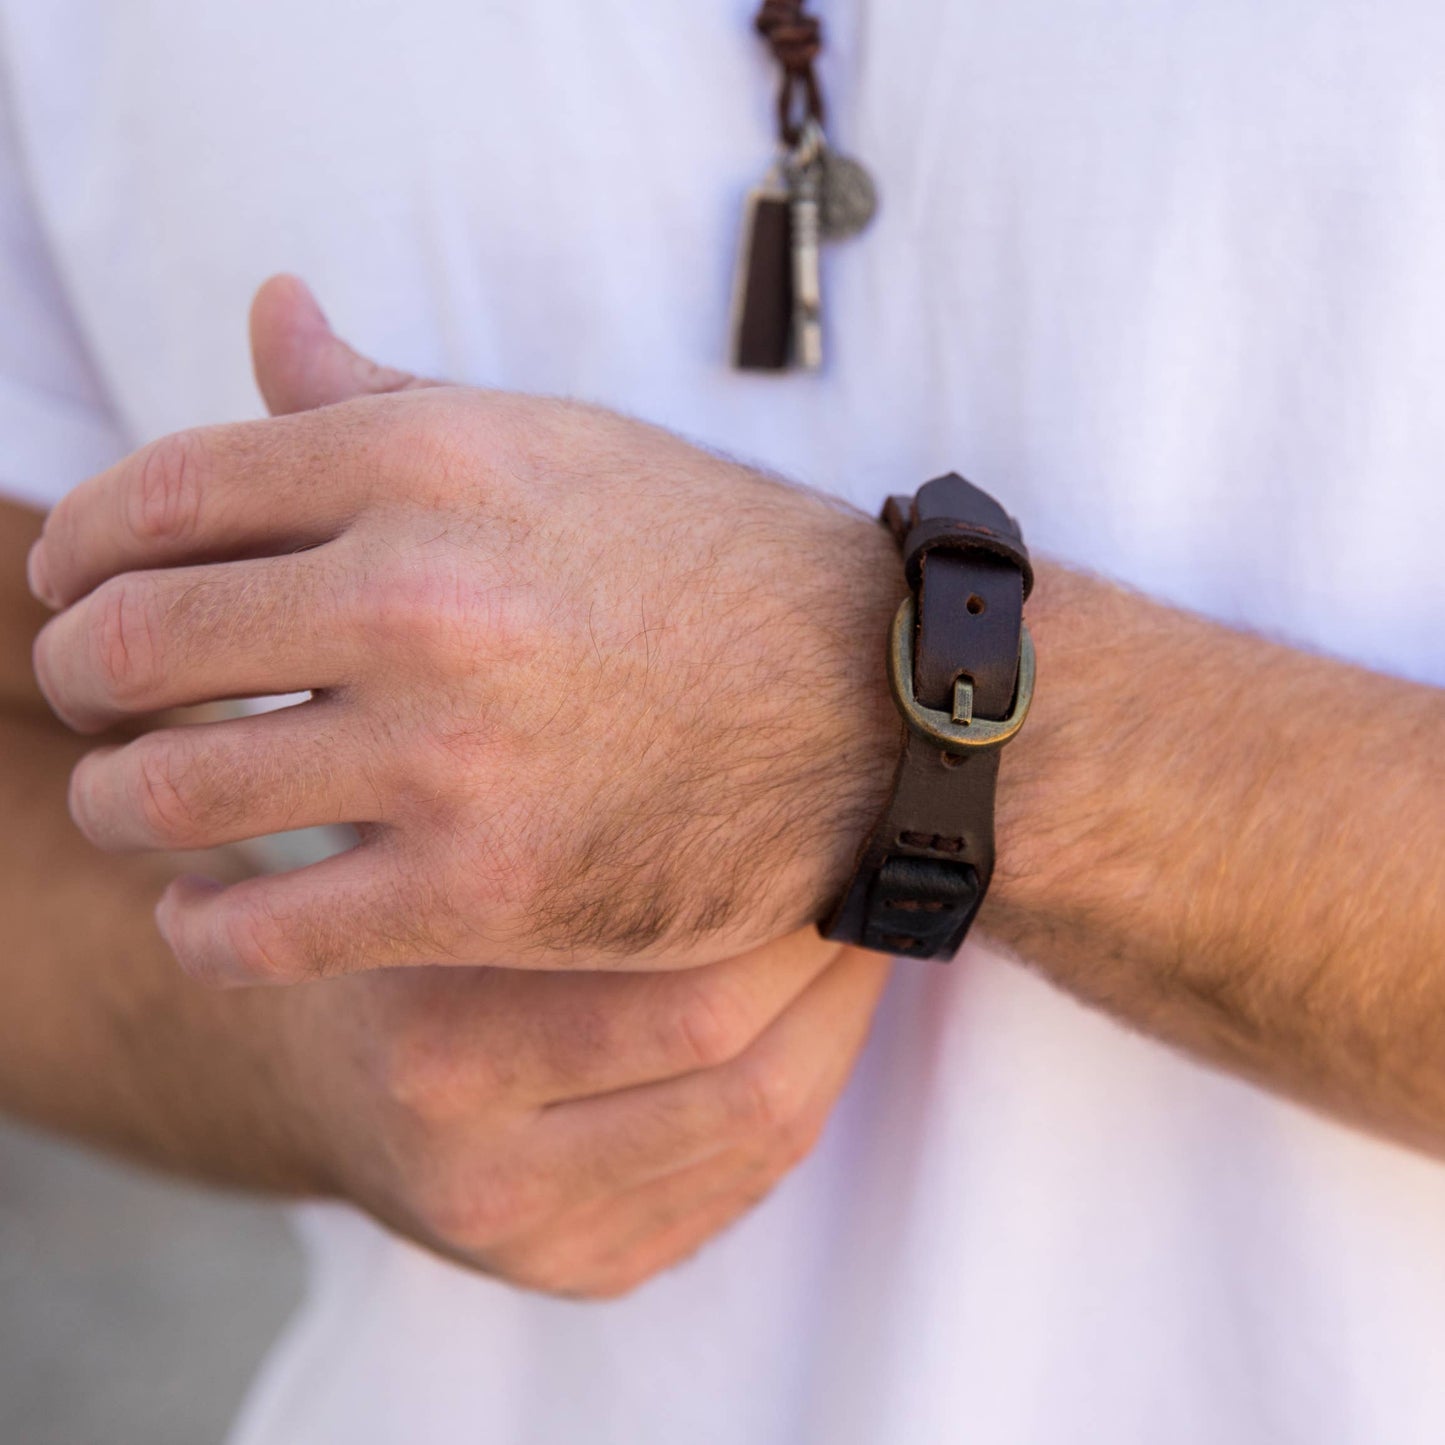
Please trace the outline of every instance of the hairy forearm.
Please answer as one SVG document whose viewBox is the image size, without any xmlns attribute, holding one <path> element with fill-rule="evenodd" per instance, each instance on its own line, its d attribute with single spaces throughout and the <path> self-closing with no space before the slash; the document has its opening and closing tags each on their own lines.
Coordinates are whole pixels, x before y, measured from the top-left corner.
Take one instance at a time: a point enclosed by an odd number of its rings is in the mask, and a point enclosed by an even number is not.
<svg viewBox="0 0 1445 1445">
<path fill-rule="evenodd" d="M 77 832 L 65 809 L 68 773 L 87 747 L 52 719 L 30 677 L 29 645 L 44 616 L 23 591 L 23 560 L 40 518 L 15 507 L 0 505 L 0 912 L 5 937 L 0 966 L 0 1111 L 163 1167 L 228 1184 L 290 1190 L 302 1183 L 286 1111 L 267 1104 L 278 1096 L 279 999 L 263 994 L 215 994 L 189 981 L 176 967 L 157 933 L 152 914 L 156 896 L 181 865 L 175 858 L 119 859 L 98 854 Z"/>
<path fill-rule="evenodd" d="M 1445 892 L 1440 879 L 1445 860 L 1445 694 L 1227 630 L 1059 567 L 1044 566 L 1028 611 L 1040 658 L 1034 715 L 1004 760 L 999 802 L 1000 866 L 982 925 L 1075 994 L 1152 1034 L 1353 1121 L 1445 1153 Z"/>
</svg>

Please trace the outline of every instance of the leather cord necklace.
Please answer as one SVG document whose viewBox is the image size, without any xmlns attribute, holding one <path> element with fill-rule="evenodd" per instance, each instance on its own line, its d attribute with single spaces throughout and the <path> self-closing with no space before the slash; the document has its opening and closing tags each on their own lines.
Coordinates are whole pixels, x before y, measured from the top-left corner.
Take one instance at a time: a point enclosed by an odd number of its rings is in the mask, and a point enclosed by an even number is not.
<svg viewBox="0 0 1445 1445">
<path fill-rule="evenodd" d="M 815 66 L 824 46 L 821 20 L 806 11 L 806 0 L 763 0 L 753 26 L 767 43 L 780 70 L 777 116 L 779 155 L 765 180 L 747 197 L 740 262 L 734 290 L 732 350 L 734 365 L 743 370 L 784 371 L 792 367 L 816 371 L 823 363 L 822 303 L 819 259 L 820 243 L 853 237 L 869 224 L 877 210 L 876 186 L 864 166 L 832 149 L 824 133 L 825 105 Z"/>
<path fill-rule="evenodd" d="M 822 51 L 822 28 L 819 19 L 805 12 L 805 0 L 764 0 L 753 22 L 754 27 L 766 40 L 782 72 L 778 103 L 778 125 L 780 138 L 785 145 L 794 146 L 799 141 L 803 122 L 811 118 L 821 127 L 824 122 L 824 105 L 813 63 Z"/>
</svg>

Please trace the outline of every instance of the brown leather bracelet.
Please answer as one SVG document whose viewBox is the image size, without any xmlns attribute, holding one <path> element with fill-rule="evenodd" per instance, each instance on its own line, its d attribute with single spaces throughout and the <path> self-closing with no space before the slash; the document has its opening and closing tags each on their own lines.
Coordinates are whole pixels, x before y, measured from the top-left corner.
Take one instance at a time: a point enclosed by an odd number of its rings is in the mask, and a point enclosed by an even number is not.
<svg viewBox="0 0 1445 1445">
<path fill-rule="evenodd" d="M 1032 568 L 1018 526 L 992 498 L 954 473 L 927 482 L 913 498 L 890 498 L 881 516 L 902 549 L 910 591 L 895 619 L 889 645 L 889 680 L 904 723 L 903 749 L 890 800 L 861 851 L 846 891 L 820 930 L 829 938 L 896 955 L 947 960 L 961 945 L 987 890 L 995 866 L 994 807 L 1000 750 L 1021 727 L 1032 697 L 1034 658 L 1021 610 L 1032 585 Z"/>
</svg>

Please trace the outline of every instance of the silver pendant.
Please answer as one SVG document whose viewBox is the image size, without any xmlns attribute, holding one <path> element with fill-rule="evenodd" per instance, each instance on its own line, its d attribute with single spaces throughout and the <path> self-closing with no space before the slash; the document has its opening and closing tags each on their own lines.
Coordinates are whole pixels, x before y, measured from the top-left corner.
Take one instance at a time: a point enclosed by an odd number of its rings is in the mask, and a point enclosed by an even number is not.
<svg viewBox="0 0 1445 1445">
<path fill-rule="evenodd" d="M 732 362 L 741 370 L 817 370 L 823 365 L 824 349 L 820 243 L 852 237 L 867 227 L 877 210 L 877 193 L 870 174 L 858 161 L 831 151 L 817 119 L 809 119 L 762 186 L 750 195 L 745 216 L 743 248 L 734 289 Z"/>
<path fill-rule="evenodd" d="M 876 214 L 878 203 L 876 186 L 869 171 L 859 162 L 824 145 L 820 154 L 819 224 L 822 238 L 829 241 L 848 239 L 864 230 Z"/>
<path fill-rule="evenodd" d="M 815 156 L 803 162 L 792 174 L 791 219 L 792 305 L 792 363 L 803 370 L 817 370 L 822 366 L 823 356 L 819 244 L 820 240 L 820 215 L 821 165 Z"/>
</svg>

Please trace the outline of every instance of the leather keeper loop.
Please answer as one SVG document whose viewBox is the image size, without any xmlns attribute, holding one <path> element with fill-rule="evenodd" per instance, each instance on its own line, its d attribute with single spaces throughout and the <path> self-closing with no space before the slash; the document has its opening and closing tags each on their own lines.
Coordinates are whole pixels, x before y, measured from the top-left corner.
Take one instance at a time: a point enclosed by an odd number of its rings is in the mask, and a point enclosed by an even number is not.
<svg viewBox="0 0 1445 1445">
<path fill-rule="evenodd" d="M 993 515 L 987 520 L 946 515 L 918 515 L 924 491 L 916 498 L 890 496 L 883 509 L 882 520 L 888 526 L 900 548 L 910 589 L 917 590 L 921 583 L 923 562 L 927 554 L 938 549 L 956 552 L 980 551 L 996 555 L 1019 569 L 1023 580 L 1023 596 L 1026 601 L 1034 586 L 1032 564 L 1015 522 L 992 498 L 953 472 L 930 483 L 930 487 L 946 486 L 956 494 L 961 488 L 974 495 Z"/>
<path fill-rule="evenodd" d="M 1015 566 L 1021 573 L 1025 601 L 1032 590 L 1033 574 L 1027 552 L 1009 539 L 975 525 L 950 519 L 936 519 L 917 523 L 907 534 L 903 556 L 905 570 L 910 586 L 915 589 L 921 584 L 924 559 L 931 553 L 943 551 L 958 553 L 977 551 L 999 557 Z"/>
</svg>

